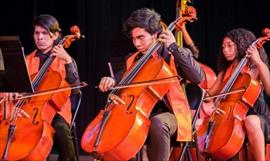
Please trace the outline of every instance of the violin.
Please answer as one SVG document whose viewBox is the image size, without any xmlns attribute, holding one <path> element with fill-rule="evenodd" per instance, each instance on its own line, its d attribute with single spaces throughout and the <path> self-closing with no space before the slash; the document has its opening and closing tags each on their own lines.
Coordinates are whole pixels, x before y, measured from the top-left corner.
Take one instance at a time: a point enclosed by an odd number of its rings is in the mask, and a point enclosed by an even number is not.
<svg viewBox="0 0 270 161">
<path fill-rule="evenodd" d="M 100 112 L 94 120 L 89 123 L 84 132 L 81 141 L 81 146 L 83 150 L 89 153 L 98 159 L 107 160 L 128 160 L 134 156 L 142 147 L 146 139 L 150 124 L 149 116 L 154 106 L 168 91 L 171 86 L 170 82 L 166 84 L 145 85 L 128 88 L 114 89 L 109 95 L 105 109 Z M 146 82 L 152 80 L 157 80 L 175 76 L 166 62 L 162 58 L 158 56 L 154 58 L 152 54 L 160 48 L 162 44 L 158 40 L 142 57 L 125 72 L 123 77 L 119 84 L 125 86 L 139 82 Z M 194 20 L 194 17 L 190 16 L 177 19 L 168 26 L 168 30 L 172 30 L 175 28 L 179 27 L 185 22 Z"/>
<path fill-rule="evenodd" d="M 243 124 L 243 118 L 244 120 L 249 109 L 253 106 L 257 99 L 261 91 L 261 86 L 259 82 L 251 77 L 250 74 L 242 72 L 242 69 L 247 66 L 248 59 L 245 55 L 241 60 L 231 75 L 228 79 L 224 81 L 223 87 L 220 91 L 221 95 L 217 97 L 214 102 L 214 110 L 209 120 L 205 120 L 203 124 L 198 130 L 198 134 L 200 149 L 206 156 L 216 160 L 227 160 L 235 155 L 241 148 L 243 144 L 245 137 L 245 130 Z M 267 35 L 259 38 L 251 44 L 256 46 L 257 48 L 261 48 L 264 43 L 269 40 L 269 35 Z"/>
<path fill-rule="evenodd" d="M 24 97 L 30 94 L 22 94 L 25 99 L 18 100 L 14 106 L 12 114 L 9 119 L 0 122 L 0 148 L 1 160 L 46 160 L 47 157 L 52 147 L 54 130 L 51 124 L 53 118 L 56 113 L 63 104 L 66 103 L 70 95 L 70 89 L 64 91 L 53 93 L 48 93 L 34 97 Z M 50 67 L 56 57 L 51 55 L 40 69 L 38 73 L 34 73 L 30 75 L 33 87 L 35 92 L 41 92 L 47 90 L 51 90 L 68 86 L 68 84 L 59 72 L 50 70 Z M 56 45 L 62 45 L 66 48 L 74 41 L 81 37 L 79 28 L 74 25 L 71 29 L 72 34 L 62 38 Z M 28 118 L 22 118 L 18 116 L 21 109 L 31 117 Z"/>
</svg>

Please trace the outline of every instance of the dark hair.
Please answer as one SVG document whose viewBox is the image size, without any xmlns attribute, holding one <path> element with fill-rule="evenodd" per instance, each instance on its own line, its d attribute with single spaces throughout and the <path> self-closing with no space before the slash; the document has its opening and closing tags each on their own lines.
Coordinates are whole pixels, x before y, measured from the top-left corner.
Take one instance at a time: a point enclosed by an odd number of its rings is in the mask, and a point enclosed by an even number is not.
<svg viewBox="0 0 270 161">
<path fill-rule="evenodd" d="M 56 18 L 50 15 L 46 14 L 42 14 L 40 15 L 35 18 L 33 23 L 34 27 L 36 26 L 40 26 L 44 28 L 48 31 L 53 33 L 57 32 L 61 32 L 61 29 L 58 22 Z"/>
<path fill-rule="evenodd" d="M 226 37 L 230 38 L 236 45 L 237 49 L 237 53 L 236 58 L 239 59 L 243 58 L 244 57 L 246 53 L 245 53 L 248 48 L 252 43 L 256 41 L 256 36 L 250 31 L 243 28 L 236 28 L 238 29 L 233 29 L 225 34 L 223 38 L 223 39 Z M 222 49 L 221 47 L 219 53 L 219 54 L 217 62 L 217 67 L 218 71 L 220 71 L 226 69 L 230 64 L 230 62 L 226 60 L 226 59 L 223 54 Z M 260 56 L 264 63 L 266 63 L 268 66 L 268 58 L 266 53 L 264 49 L 262 47 L 259 51 Z"/>
<path fill-rule="evenodd" d="M 151 34 L 151 35 L 155 33 L 159 33 L 162 31 L 162 27 L 160 23 L 161 21 L 161 17 L 157 12 L 152 9 L 146 8 L 142 8 L 132 12 L 129 18 L 124 22 L 123 27 L 124 32 L 130 36 L 130 35 L 131 30 L 137 27 L 143 28 L 144 29 Z"/>
</svg>

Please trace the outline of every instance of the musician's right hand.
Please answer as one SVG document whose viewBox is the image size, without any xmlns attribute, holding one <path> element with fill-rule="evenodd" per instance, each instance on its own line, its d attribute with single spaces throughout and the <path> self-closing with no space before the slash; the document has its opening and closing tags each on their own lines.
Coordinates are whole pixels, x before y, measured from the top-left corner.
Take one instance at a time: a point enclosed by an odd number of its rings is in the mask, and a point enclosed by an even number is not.
<svg viewBox="0 0 270 161">
<path fill-rule="evenodd" d="M 0 108 L 6 108 L 7 113 L 7 117 L 10 117 L 11 113 L 13 110 L 17 110 L 18 114 L 18 117 L 29 118 L 30 116 L 30 115 L 26 113 L 23 109 L 19 108 L 15 108 L 15 104 L 16 100 L 17 99 L 22 95 L 18 93 L 1 93 L 0 96 L 1 97 L 0 102 L 0 106 L 1 106 Z M 5 102 L 7 103 L 4 103 Z"/>
<path fill-rule="evenodd" d="M 111 88 L 115 86 L 116 83 L 114 79 L 110 77 L 103 77 L 100 82 L 99 84 L 99 88 L 102 92 L 106 92 L 107 91 Z"/>
</svg>

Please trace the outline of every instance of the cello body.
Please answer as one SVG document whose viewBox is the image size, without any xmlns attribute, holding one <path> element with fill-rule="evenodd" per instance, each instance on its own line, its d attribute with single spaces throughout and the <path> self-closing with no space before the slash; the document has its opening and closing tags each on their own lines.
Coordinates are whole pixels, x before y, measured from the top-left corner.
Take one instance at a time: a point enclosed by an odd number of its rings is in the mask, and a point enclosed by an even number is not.
<svg viewBox="0 0 270 161">
<path fill-rule="evenodd" d="M 105 111 L 101 111 L 98 115 L 86 128 L 81 140 L 81 146 L 83 150 L 105 160 L 127 160 L 133 157 L 142 147 L 146 139 L 150 124 L 149 116 L 153 108 L 157 101 L 161 100 L 170 88 L 170 83 L 166 84 L 159 84 L 147 86 L 142 86 L 134 88 L 133 87 L 121 90 L 118 93 L 122 103 L 113 103 L 109 105 Z M 163 59 L 159 57 L 151 57 L 148 61 L 134 78 L 132 82 L 137 82 L 169 77 L 172 76 L 169 66 L 165 63 Z M 96 141 L 104 113 L 104 112 L 110 108 L 109 116 L 105 126 L 104 126 L 100 141 L 98 145 L 94 142 Z"/>
<path fill-rule="evenodd" d="M 212 128 L 209 133 L 209 139 L 210 140 L 206 141 L 207 137 L 207 132 L 209 129 L 208 119 L 203 124 L 198 130 L 198 139 L 201 152 L 205 152 L 209 157 L 215 160 L 227 160 L 235 155 L 241 148 L 243 144 L 245 137 L 245 130 L 243 124 L 243 120 L 250 107 L 252 107 L 260 93 L 261 89 L 260 83 L 257 81 L 252 79 L 250 75 L 246 73 L 241 73 L 231 88 L 232 90 L 245 89 L 245 90 L 237 93 L 231 94 L 221 101 L 215 113 Z"/>
<path fill-rule="evenodd" d="M 42 96 L 34 97 L 30 99 L 25 101 L 25 104 L 21 108 L 31 117 L 27 118 L 21 117 L 17 118 L 16 126 L 8 151 L 7 160 L 23 160 L 27 161 L 32 160 L 45 160 L 50 152 L 53 144 L 53 138 L 54 130 L 51 124 L 52 119 L 56 113 L 57 110 L 49 101 L 53 94 L 48 94 Z M 58 88 L 62 80 L 61 75 L 57 72 L 48 72 L 49 77 L 45 77 L 38 89 L 39 91 Z M 4 149 L 7 142 L 7 138 L 9 134 L 9 128 L 10 124 L 9 119 L 0 121 L 0 155 L 3 156 Z M 62 101 L 60 98 L 60 104 L 67 100 L 67 97 L 64 97 Z M 66 92 L 67 96 L 69 95 L 69 92 Z M 63 96 L 63 94 L 60 95 Z"/>
</svg>

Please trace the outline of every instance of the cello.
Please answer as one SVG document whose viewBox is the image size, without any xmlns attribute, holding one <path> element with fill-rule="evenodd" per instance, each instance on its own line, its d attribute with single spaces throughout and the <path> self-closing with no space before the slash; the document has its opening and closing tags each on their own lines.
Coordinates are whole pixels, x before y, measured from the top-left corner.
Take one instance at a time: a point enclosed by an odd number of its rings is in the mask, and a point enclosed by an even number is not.
<svg viewBox="0 0 270 161">
<path fill-rule="evenodd" d="M 225 79 L 222 85 L 223 88 L 220 91 L 221 94 L 215 99 L 214 106 L 215 108 L 208 122 L 199 128 L 198 133 L 200 139 L 201 145 L 201 149 L 207 156 L 215 160 L 226 160 L 234 156 L 241 148 L 243 144 L 245 137 L 245 130 L 243 122 L 250 107 L 252 107 L 257 99 L 261 91 L 261 86 L 259 82 L 251 77 L 251 75 L 242 71 L 247 64 L 248 60 L 247 56 L 244 56 L 239 63 L 228 79 Z M 263 37 L 259 38 L 250 45 L 260 48 L 265 41 L 270 39 L 268 35 Z"/>
<path fill-rule="evenodd" d="M 84 132 L 81 142 L 82 149 L 91 154 L 96 158 L 107 160 L 127 160 L 134 156 L 141 148 L 144 143 L 147 136 L 150 124 L 149 116 L 153 108 L 157 101 L 161 100 L 171 87 L 171 83 L 159 84 L 137 86 L 136 88 L 114 89 L 109 95 L 106 107 L 98 115 L 87 127 Z M 173 74 L 170 68 L 161 57 L 157 56 L 155 57 L 151 55 L 162 46 L 158 40 L 142 57 L 125 72 L 123 77 L 119 84 L 123 86 L 140 82 L 145 82 L 153 80 L 159 80 L 167 78 L 171 78 L 178 82 L 177 76 Z M 173 30 L 177 25 L 181 25 L 185 21 L 194 19 L 191 17 L 187 17 L 180 19 L 178 19 L 169 25 L 168 30 Z"/>
<path fill-rule="evenodd" d="M 32 97 L 28 99 L 22 99 L 16 102 L 16 104 L 14 105 L 12 114 L 9 119 L 4 120 L 0 122 L 0 148 L 1 160 L 45 160 L 49 153 L 51 149 L 53 142 L 53 138 L 54 130 L 51 125 L 52 120 L 58 109 L 60 107 L 69 99 L 70 94 L 70 90 L 60 92 L 56 93 L 51 93 L 39 96 Z M 38 91 L 51 90 L 63 87 L 68 86 L 68 83 L 64 81 L 60 73 L 55 71 L 50 70 L 50 66 L 55 58 L 55 56 L 50 56 L 38 72 L 31 75 L 32 84 L 36 93 Z M 80 32 L 78 26 L 72 26 L 71 29 L 72 34 L 66 36 L 57 43 L 60 44 L 67 48 L 72 42 L 80 37 Z M 29 115 L 29 118 L 25 118 L 19 117 L 19 112 L 22 110 Z M 57 102 L 50 101 L 53 97 L 57 98 Z M 22 94 L 26 96 L 30 94 Z"/>
<path fill-rule="evenodd" d="M 254 152 L 253 151 L 251 147 L 247 145 L 243 145 L 243 147 L 239 153 L 237 157 L 239 160 L 240 161 L 250 160 L 251 161 L 255 160 Z M 270 29 L 268 28 L 263 28 L 261 32 L 261 37 L 262 35 L 265 39 L 264 42 L 260 43 L 263 44 L 265 42 L 270 40 Z M 270 158 L 270 146 L 269 141 L 266 141 L 265 152 L 265 158 L 268 159 Z M 261 46 L 262 45 L 258 46 L 261 47 Z"/>
</svg>

